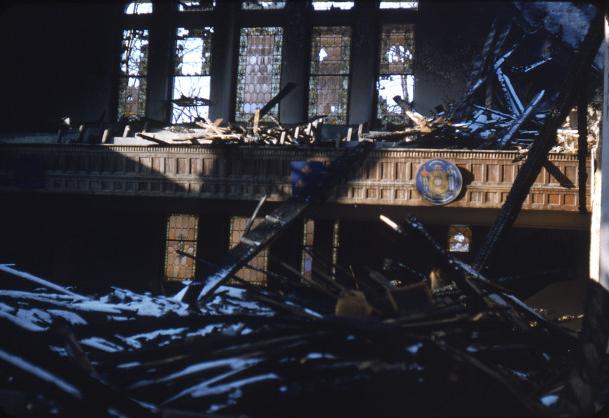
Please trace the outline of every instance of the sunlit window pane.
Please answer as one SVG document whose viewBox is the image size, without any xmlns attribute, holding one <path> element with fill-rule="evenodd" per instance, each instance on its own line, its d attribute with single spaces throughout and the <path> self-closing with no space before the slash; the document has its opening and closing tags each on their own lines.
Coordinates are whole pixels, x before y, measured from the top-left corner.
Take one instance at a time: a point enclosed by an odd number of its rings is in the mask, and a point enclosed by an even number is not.
<svg viewBox="0 0 609 418">
<path fill-rule="evenodd" d="M 176 47 L 175 74 L 184 76 L 197 75 L 209 75 L 211 59 L 211 40 L 213 33 L 213 29 L 208 27 L 201 29 L 192 29 L 178 28 L 177 33 Z"/>
<path fill-rule="evenodd" d="M 119 86 L 119 96 L 118 115 L 127 117 L 136 116 L 145 116 L 146 94 L 146 77 L 124 77 L 126 78 L 121 78 Z"/>
<path fill-rule="evenodd" d="M 279 27 L 263 27 L 259 28 L 242 28 L 240 38 L 239 62 L 237 86 L 236 121 L 246 121 L 254 114 L 256 110 L 261 108 L 274 96 L 279 92 L 281 69 L 282 39 L 283 30 Z M 277 107 L 274 107 L 269 113 L 278 116 Z"/>
<path fill-rule="evenodd" d="M 146 84 L 148 57 L 148 30 L 124 30 L 123 34 L 122 49 L 120 69 L 119 90 L 118 111 L 118 116 L 144 116 L 145 112 L 146 98 Z"/>
<path fill-rule="evenodd" d="M 413 73 L 414 47 L 414 25 L 385 25 L 382 29 L 379 54 L 379 75 L 377 81 L 377 117 L 384 123 L 390 123 L 397 124 L 404 123 L 404 112 L 393 99 L 396 95 L 410 104 L 414 98 L 414 77 Z"/>
<path fill-rule="evenodd" d="M 272 1 L 262 1 L 253 0 L 249 1 L 242 1 L 242 9 L 247 10 L 273 9 L 280 9 L 285 7 L 285 1 L 280 0 Z"/>
<path fill-rule="evenodd" d="M 354 2 L 350 1 L 313 1 L 312 3 L 314 10 L 322 11 L 327 10 L 335 9 L 348 10 L 354 8 Z"/>
<path fill-rule="evenodd" d="M 416 9 L 418 6 L 418 1 L 380 1 L 380 8 L 383 9 Z"/>
<path fill-rule="evenodd" d="M 165 258 L 165 280 L 177 280 L 194 279 L 196 264 L 193 258 L 178 254 L 176 250 L 182 251 L 194 257 L 197 257 L 198 216 L 194 215 L 174 214 L 169 216 L 167 223 L 167 228 Z"/>
<path fill-rule="evenodd" d="M 334 124 L 347 124 L 347 111 L 349 84 L 351 27 L 314 27 L 312 37 L 312 48 L 309 93 L 309 116 L 326 115 L 325 123 Z"/>
<path fill-rule="evenodd" d="M 150 14 L 153 10 L 152 2 L 148 1 L 134 1 L 127 4 L 125 8 L 125 14 L 132 15 Z"/>
<path fill-rule="evenodd" d="M 182 0 L 178 2 L 178 11 L 183 12 L 209 11 L 213 10 L 216 4 L 215 0 Z"/>
<path fill-rule="evenodd" d="M 414 75 L 383 75 L 378 78 L 377 84 L 378 96 L 378 116 L 391 123 L 398 124 L 403 122 L 403 111 L 394 100 L 394 97 L 398 96 L 410 103 L 414 94 Z"/>
<path fill-rule="evenodd" d="M 176 76 L 174 80 L 172 116 L 172 124 L 192 122 L 199 119 L 206 118 L 209 116 L 209 103 L 208 99 L 210 92 L 210 85 L 211 77 L 207 76 Z"/>
<path fill-rule="evenodd" d="M 230 233 L 229 242 L 230 248 L 238 245 L 247 225 L 249 218 L 243 217 L 232 217 L 230 224 Z M 253 270 L 246 268 L 242 268 L 235 274 L 239 277 L 254 285 L 265 286 L 267 285 L 267 275 L 263 272 Z M 268 249 L 264 249 L 257 254 L 248 264 L 260 270 L 267 270 L 268 266 Z M 252 229 L 264 220 L 261 218 L 257 218 L 252 225 Z"/>
<path fill-rule="evenodd" d="M 211 39 L 214 31 L 210 27 L 201 29 L 192 29 L 178 28 L 177 33 L 174 68 L 172 115 L 172 123 L 179 123 L 192 122 L 198 118 L 207 117 L 209 112 L 211 45 Z"/>
<path fill-rule="evenodd" d="M 414 27 L 411 25 L 385 25 L 382 30 L 379 61 L 380 63 L 379 74 L 412 74 L 413 70 L 414 46 Z"/>
<path fill-rule="evenodd" d="M 147 72 L 148 46 L 148 30 L 125 30 L 123 33 L 122 52 L 121 59 L 121 75 L 126 76 L 145 76 Z"/>
</svg>

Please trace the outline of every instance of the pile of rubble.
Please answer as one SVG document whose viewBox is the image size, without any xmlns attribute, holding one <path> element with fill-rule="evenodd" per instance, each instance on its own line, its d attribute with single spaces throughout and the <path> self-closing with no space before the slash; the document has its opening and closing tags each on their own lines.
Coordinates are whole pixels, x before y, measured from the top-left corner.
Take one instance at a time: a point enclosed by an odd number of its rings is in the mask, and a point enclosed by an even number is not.
<svg viewBox="0 0 609 418">
<path fill-rule="evenodd" d="M 323 116 L 314 119 L 309 123 L 289 128 L 284 127 L 272 115 L 268 115 L 269 122 L 264 124 L 257 122 L 243 126 L 229 123 L 228 126 L 222 126 L 224 120 L 220 119 L 212 121 L 204 117 L 202 121 L 194 122 L 193 126 L 175 125 L 153 132 L 137 132 L 135 136 L 160 145 L 183 144 L 203 144 L 226 143 L 239 144 L 294 145 L 311 144 L 316 141 L 318 131 L 323 121 Z"/>
<path fill-rule="evenodd" d="M 0 266 L 4 286 L 0 293 L 0 324 L 11 337 L 0 343 L 0 388 L 33 395 L 28 399 L 31 416 L 73 416 L 85 410 L 104 416 L 169 416 L 180 413 L 221 416 L 279 417 L 338 416 L 394 416 L 398 410 L 425 416 L 495 415 L 499 404 L 503 413 L 512 416 L 558 415 L 568 410 L 569 400 L 563 389 L 573 363 L 572 353 L 578 338 L 539 315 L 503 288 L 494 285 L 466 264 L 447 254 L 416 219 L 409 217 L 400 225 L 382 216 L 382 220 L 403 239 L 414 239 L 434 256 L 434 262 L 443 277 L 442 283 L 394 262 L 388 270 L 356 276 L 344 271 L 351 284 L 320 275 L 304 278 L 295 269 L 288 275 L 273 274 L 282 283 L 277 289 L 259 288 L 237 278 L 242 288 L 220 285 L 207 300 L 188 304 L 172 298 L 140 294 L 117 288 L 103 296 L 88 296 L 5 265 Z"/>
</svg>

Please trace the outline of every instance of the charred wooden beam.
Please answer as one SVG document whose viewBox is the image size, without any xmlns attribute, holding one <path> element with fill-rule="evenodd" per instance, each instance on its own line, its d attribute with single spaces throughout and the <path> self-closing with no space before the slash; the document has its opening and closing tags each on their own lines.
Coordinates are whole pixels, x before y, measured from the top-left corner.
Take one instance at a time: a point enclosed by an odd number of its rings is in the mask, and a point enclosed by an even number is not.
<svg viewBox="0 0 609 418">
<path fill-rule="evenodd" d="M 231 249 L 224 258 L 220 268 L 207 278 L 205 284 L 195 283 L 183 289 L 175 298 L 191 304 L 197 300 L 204 301 L 208 299 L 218 287 L 231 277 L 245 264 L 261 251 L 294 221 L 313 203 L 322 199 L 354 169 L 359 167 L 373 147 L 372 143 L 368 141 L 363 141 L 353 148 L 347 149 L 340 157 L 333 161 L 326 174 L 322 175 L 317 183 L 311 185 L 303 190 L 302 194 L 292 197 L 279 207 L 265 217 L 264 221 L 241 238 L 240 243 Z"/>
<path fill-rule="evenodd" d="M 574 188 L 575 186 L 573 182 L 552 162 L 546 159 L 542 165 L 554 179 L 556 179 L 562 187 L 569 188 Z M 584 182 L 583 186 L 584 194 L 585 192 L 586 186 Z M 582 187 L 580 183 L 580 192 Z M 585 197 L 584 200 L 585 203 Z"/>
<path fill-rule="evenodd" d="M 288 82 L 283 89 L 282 89 L 268 102 L 260 109 L 258 116 L 259 119 L 261 119 L 277 104 L 286 96 L 296 87 L 296 83 Z M 250 123 L 253 123 L 255 115 L 250 118 Z"/>
<path fill-rule="evenodd" d="M 513 121 L 510 127 L 506 133 L 497 141 L 497 146 L 499 149 L 503 149 L 510 145 L 511 141 L 513 137 L 522 125 L 530 116 L 532 112 L 536 107 L 543 97 L 545 92 L 544 90 L 541 90 L 533 99 L 526 109 L 519 115 L 517 119 Z"/>
<path fill-rule="evenodd" d="M 475 301 L 477 300 L 479 307 L 493 307 L 495 304 L 486 297 L 483 292 L 471 279 L 475 278 L 486 281 L 480 274 L 470 267 L 458 261 L 433 239 L 422 223 L 417 220 L 414 216 L 409 215 L 401 225 L 399 225 L 381 214 L 381 220 L 392 229 L 403 237 L 411 236 L 415 237 L 421 241 L 426 247 L 434 253 L 440 268 L 450 275 L 460 289 L 465 293 L 473 296 Z"/>
</svg>

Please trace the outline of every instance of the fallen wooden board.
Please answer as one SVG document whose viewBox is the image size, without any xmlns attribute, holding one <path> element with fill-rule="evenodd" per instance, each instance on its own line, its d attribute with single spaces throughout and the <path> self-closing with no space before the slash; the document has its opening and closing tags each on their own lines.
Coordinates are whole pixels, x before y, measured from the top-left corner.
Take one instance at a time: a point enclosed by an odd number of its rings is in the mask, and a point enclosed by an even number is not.
<svg viewBox="0 0 609 418">
<path fill-rule="evenodd" d="M 358 168 L 373 147 L 372 142 L 365 141 L 352 148 L 348 149 L 338 158 L 332 162 L 326 175 L 322 177 L 317 187 L 311 186 L 309 191 L 298 197 L 291 197 L 279 207 L 266 216 L 264 221 L 242 237 L 240 243 L 231 249 L 220 264 L 222 266 L 205 279 L 205 283 L 195 282 L 183 289 L 176 295 L 176 299 L 191 303 L 197 300 L 204 301 L 213 295 L 214 291 L 237 272 L 245 264 L 261 251 L 291 223 L 295 220 L 313 203 L 322 198 L 324 194 L 331 190 L 353 169 Z"/>
</svg>

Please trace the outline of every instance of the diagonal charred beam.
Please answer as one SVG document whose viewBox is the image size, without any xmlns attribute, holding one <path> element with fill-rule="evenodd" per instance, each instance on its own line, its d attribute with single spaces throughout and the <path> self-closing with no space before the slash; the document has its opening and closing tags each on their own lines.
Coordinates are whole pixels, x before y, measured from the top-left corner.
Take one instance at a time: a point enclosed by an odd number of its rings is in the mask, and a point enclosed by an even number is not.
<svg viewBox="0 0 609 418">
<path fill-rule="evenodd" d="M 500 245 L 516 219 L 521 209 L 522 205 L 542 167 L 547 158 L 547 154 L 555 143 L 556 131 L 572 107 L 579 89 L 580 83 L 591 64 L 602 38 L 602 15 L 598 12 L 591 22 L 581 47 L 575 57 L 565 78 L 554 108 L 541 132 L 540 137 L 535 141 L 530 150 L 527 159 L 518 173 L 511 190 L 494 224 L 489 231 L 474 263 L 475 270 L 482 271 L 487 269 L 494 253 Z"/>
<path fill-rule="evenodd" d="M 259 114 L 259 118 L 261 119 L 277 104 L 286 96 L 296 87 L 296 83 L 290 82 L 282 89 L 268 102 L 260 109 Z M 249 122 L 252 123 L 255 116 L 252 116 Z"/>
<path fill-rule="evenodd" d="M 320 177 L 317 183 L 309 185 L 299 196 L 293 196 L 280 206 L 265 217 L 264 221 L 241 238 L 241 242 L 229 251 L 218 269 L 206 279 L 206 284 L 198 282 L 184 288 L 175 298 L 190 303 L 207 300 L 213 294 L 216 289 L 231 277 L 244 265 L 267 246 L 307 209 L 311 204 L 320 200 L 344 179 L 354 169 L 358 168 L 373 147 L 372 142 L 364 141 L 353 148 L 347 149 L 342 155 L 332 162 L 326 174 Z"/>
<path fill-rule="evenodd" d="M 574 188 L 575 186 L 573 182 L 552 162 L 548 160 L 544 160 L 543 167 L 547 169 L 550 175 L 556 179 L 562 187 L 569 188 Z M 585 183 L 583 185 L 584 195 L 585 197 L 585 190 L 586 186 Z M 578 187 L 583 187 L 580 183 Z M 580 191 L 581 194 L 581 188 Z M 585 198 L 584 201 L 585 204 Z"/>
<path fill-rule="evenodd" d="M 484 292 L 470 279 L 475 278 L 486 282 L 486 279 L 473 269 L 468 267 L 465 263 L 460 263 L 434 240 L 422 223 L 412 215 L 408 216 L 401 225 L 399 225 L 383 215 L 379 216 L 383 222 L 400 235 L 405 237 L 410 236 L 415 237 L 431 251 L 436 255 L 436 261 L 443 270 L 448 273 L 462 291 L 474 297 L 474 300 L 478 300 L 480 307 L 491 307 L 495 304 L 485 296 Z"/>
<path fill-rule="evenodd" d="M 510 145 L 512 138 L 516 133 L 522 125 L 530 116 L 532 112 L 543 97 L 545 92 L 546 91 L 542 90 L 535 96 L 529 105 L 519 116 L 515 121 L 513 121 L 509 129 L 497 142 L 498 148 L 503 149 Z"/>
</svg>

